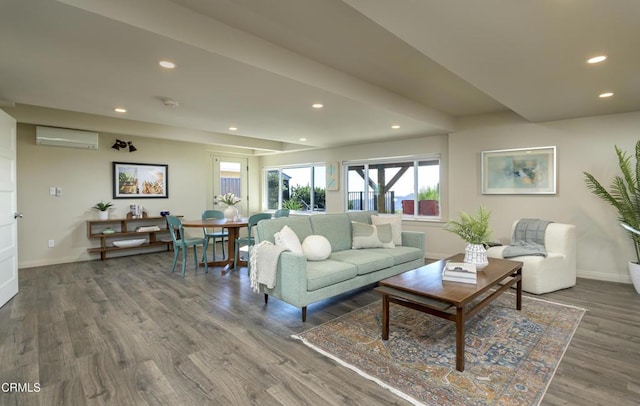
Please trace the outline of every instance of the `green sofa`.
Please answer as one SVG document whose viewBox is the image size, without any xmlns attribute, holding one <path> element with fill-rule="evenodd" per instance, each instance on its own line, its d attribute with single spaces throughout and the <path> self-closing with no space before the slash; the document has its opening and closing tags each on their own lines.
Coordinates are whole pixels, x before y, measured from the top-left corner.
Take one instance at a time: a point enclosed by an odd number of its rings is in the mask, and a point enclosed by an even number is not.
<svg viewBox="0 0 640 406">
<path fill-rule="evenodd" d="M 265 303 L 271 295 L 302 310 L 302 322 L 306 321 L 306 305 L 358 288 L 374 283 L 389 277 L 424 265 L 424 252 L 425 240 L 424 233 L 402 231 L 402 245 L 394 248 L 378 248 L 352 249 L 352 221 L 371 224 L 371 217 L 376 212 L 349 212 L 351 213 L 322 214 L 271 219 L 261 221 L 256 227 L 256 244 L 266 240 L 275 243 L 273 236 L 287 224 L 296 234 L 301 242 L 309 235 L 321 235 L 327 238 L 331 245 L 331 254 L 328 259 L 320 261 L 308 261 L 305 256 L 286 251 L 280 255 L 276 273 L 276 285 L 272 290 L 261 284 L 261 290 L 265 295 Z"/>
</svg>

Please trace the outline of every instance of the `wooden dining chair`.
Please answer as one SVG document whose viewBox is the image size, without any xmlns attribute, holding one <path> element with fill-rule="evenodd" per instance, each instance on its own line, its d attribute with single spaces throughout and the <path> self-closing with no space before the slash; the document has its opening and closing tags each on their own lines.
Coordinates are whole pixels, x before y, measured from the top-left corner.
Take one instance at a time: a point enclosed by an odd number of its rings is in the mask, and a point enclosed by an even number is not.
<svg viewBox="0 0 640 406">
<path fill-rule="evenodd" d="M 197 245 L 203 245 L 204 251 L 203 258 L 205 273 L 208 273 L 208 262 L 207 258 L 208 238 L 186 238 L 184 232 L 181 220 L 177 217 L 168 215 L 166 219 L 171 237 L 172 237 L 174 254 L 171 273 L 174 273 L 178 257 L 178 252 L 182 250 L 182 277 L 185 277 L 186 269 L 187 253 L 188 247 L 193 247 L 194 255 L 194 264 L 197 273 L 198 265 Z"/>
<path fill-rule="evenodd" d="M 225 230 L 219 231 L 215 231 L 213 228 L 209 229 L 207 227 L 203 227 L 204 236 L 208 241 L 213 240 L 213 260 L 216 261 L 216 245 L 218 238 L 222 243 L 222 253 L 223 259 L 226 259 L 227 257 L 224 240 L 229 237 L 229 233 Z M 204 210 L 202 213 L 202 220 L 213 219 L 217 219 L 219 220 L 224 219 L 224 212 L 217 210 Z M 204 256 L 203 259 L 204 262 Z"/>
<path fill-rule="evenodd" d="M 247 224 L 248 233 L 247 237 L 241 237 L 236 239 L 235 244 L 234 269 L 237 268 L 237 264 L 239 260 L 240 250 L 240 246 L 242 245 L 246 247 L 247 253 L 249 253 L 251 246 L 253 246 L 255 242 L 254 238 L 252 235 L 252 227 L 256 225 L 259 221 L 267 219 L 271 219 L 271 213 L 259 213 L 253 215 L 248 218 L 248 226 Z M 250 261 L 248 260 L 247 268 L 250 269 Z"/>
</svg>

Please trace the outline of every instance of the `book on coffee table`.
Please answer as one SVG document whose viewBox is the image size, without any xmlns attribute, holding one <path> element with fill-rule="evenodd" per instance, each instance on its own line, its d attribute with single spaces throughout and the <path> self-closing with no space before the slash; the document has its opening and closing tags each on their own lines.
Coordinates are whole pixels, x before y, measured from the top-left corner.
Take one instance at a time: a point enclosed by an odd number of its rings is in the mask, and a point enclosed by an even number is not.
<svg viewBox="0 0 640 406">
<path fill-rule="evenodd" d="M 456 282 L 472 284 L 476 284 L 478 279 L 474 278 L 468 278 L 453 276 L 443 275 L 442 278 L 443 281 Z"/>
<path fill-rule="evenodd" d="M 445 266 L 442 273 L 442 281 L 449 281 L 466 283 L 475 284 L 477 281 L 477 270 L 475 264 L 455 262 L 448 262 Z"/>
</svg>

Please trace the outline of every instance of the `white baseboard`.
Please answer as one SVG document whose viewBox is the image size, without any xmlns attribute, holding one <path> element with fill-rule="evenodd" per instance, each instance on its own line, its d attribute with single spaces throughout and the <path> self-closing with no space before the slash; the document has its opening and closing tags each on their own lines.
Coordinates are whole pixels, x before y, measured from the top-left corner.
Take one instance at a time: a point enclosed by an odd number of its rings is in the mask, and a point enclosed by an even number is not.
<svg viewBox="0 0 640 406">
<path fill-rule="evenodd" d="M 632 283 L 631 279 L 629 275 L 621 275 L 599 272 L 588 271 L 582 270 L 577 270 L 577 277 L 582 278 L 598 280 L 604 281 L 621 283 L 630 284 Z"/>
<path fill-rule="evenodd" d="M 42 260 L 26 261 L 18 263 L 18 268 L 21 269 L 36 267 L 42 266 L 62 264 L 69 263 L 86 261 L 92 258 L 81 259 L 74 257 L 68 257 L 66 258 L 46 259 Z"/>
<path fill-rule="evenodd" d="M 448 253 L 429 252 L 425 252 L 425 256 L 426 258 L 435 259 L 443 259 L 451 256 L 454 254 Z"/>
<path fill-rule="evenodd" d="M 577 277 L 581 278 L 597 280 L 620 283 L 631 284 L 632 282 L 630 276 L 626 274 L 621 275 L 602 272 L 598 272 L 582 270 L 577 270 Z M 450 256 L 453 254 L 448 253 L 428 252 L 424 254 L 426 258 L 438 259 L 442 259 Z"/>
</svg>

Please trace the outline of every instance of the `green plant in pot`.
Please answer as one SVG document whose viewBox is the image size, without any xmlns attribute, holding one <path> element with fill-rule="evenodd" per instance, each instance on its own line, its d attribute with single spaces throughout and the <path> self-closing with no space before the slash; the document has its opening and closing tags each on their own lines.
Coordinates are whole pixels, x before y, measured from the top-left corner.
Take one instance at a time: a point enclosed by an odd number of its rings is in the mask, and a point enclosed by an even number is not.
<svg viewBox="0 0 640 406">
<path fill-rule="evenodd" d="M 591 173 L 584 172 L 587 187 L 596 195 L 614 207 L 618 213 L 618 219 L 629 233 L 635 248 L 636 256 L 636 262 L 629 262 L 629 270 L 635 290 L 640 294 L 640 236 L 637 232 L 640 228 L 640 139 L 635 146 L 635 163 L 632 163 L 632 156 L 615 145 L 615 150 L 618 160 L 618 165 L 622 174 L 615 176 L 608 191 Z"/>
<path fill-rule="evenodd" d="M 459 220 L 449 220 L 446 225 L 445 229 L 457 235 L 467 242 L 468 244 L 465 250 L 465 258 L 463 262 L 474 263 L 479 270 L 488 265 L 488 260 L 486 250 L 483 244 L 490 240 L 492 232 L 489 227 L 489 223 L 491 212 L 485 207 L 481 205 L 475 215 L 464 212 L 458 212 Z"/>
<path fill-rule="evenodd" d="M 110 202 L 104 202 L 102 201 L 98 203 L 92 207 L 98 210 L 99 210 L 99 219 L 104 220 L 108 219 L 108 215 L 109 215 L 108 209 L 114 205 Z"/>
</svg>

